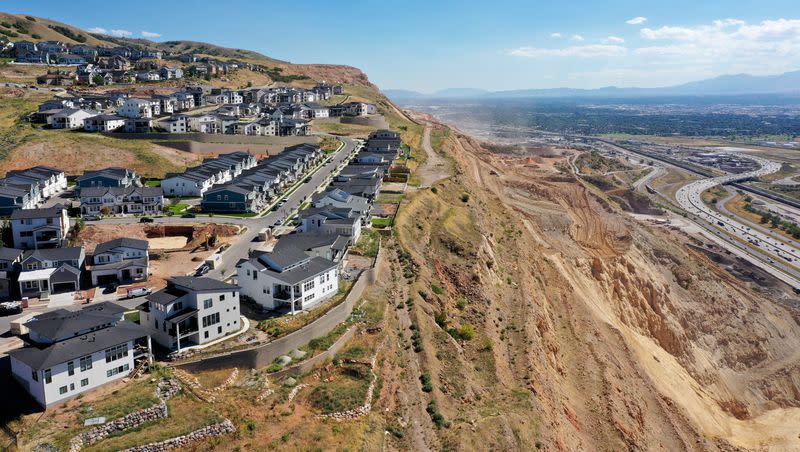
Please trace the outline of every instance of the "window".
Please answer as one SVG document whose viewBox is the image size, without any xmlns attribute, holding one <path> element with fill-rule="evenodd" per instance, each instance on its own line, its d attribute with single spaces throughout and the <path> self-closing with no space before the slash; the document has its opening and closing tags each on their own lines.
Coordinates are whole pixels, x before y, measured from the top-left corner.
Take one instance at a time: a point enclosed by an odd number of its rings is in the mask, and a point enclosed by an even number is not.
<svg viewBox="0 0 800 452">
<path fill-rule="evenodd" d="M 155 320 L 154 322 L 154 326 L 156 330 L 157 330 L 159 326 L 158 325 L 158 320 Z"/>
<path fill-rule="evenodd" d="M 88 386 L 89 382 L 87 378 L 83 378 L 80 383 L 82 388 L 83 387 Z"/>
<path fill-rule="evenodd" d="M 32 369 L 31 376 L 32 380 L 37 382 L 39 381 L 38 372 L 39 371 L 33 370 Z"/>
<path fill-rule="evenodd" d="M 303 290 L 304 292 L 312 289 L 315 287 L 315 283 L 314 279 L 303 284 Z"/>
<path fill-rule="evenodd" d="M 206 331 L 204 333 L 204 338 L 207 339 L 209 338 L 209 333 L 210 332 Z"/>
<path fill-rule="evenodd" d="M 220 296 L 220 301 L 224 301 L 225 300 L 225 296 L 226 295 L 222 294 Z"/>
<path fill-rule="evenodd" d="M 128 348 L 127 344 L 122 344 L 117 346 L 110 348 L 105 351 L 106 360 L 107 364 L 116 360 L 124 358 L 128 355 Z"/>
<path fill-rule="evenodd" d="M 52 382 L 52 380 L 51 369 L 48 369 L 44 370 L 44 380 L 46 384 L 48 384 Z"/>
<path fill-rule="evenodd" d="M 129 364 L 124 364 L 124 365 L 107 370 L 107 377 L 111 377 L 118 374 L 126 371 L 129 370 Z"/>
<path fill-rule="evenodd" d="M 203 301 L 203 305 L 204 309 L 209 309 L 213 307 L 213 300 L 211 299 L 207 299 Z"/>
<path fill-rule="evenodd" d="M 69 389 L 70 391 L 74 391 L 75 389 L 75 385 L 74 383 L 70 383 L 70 387 Z"/>
<path fill-rule="evenodd" d="M 68 364 L 68 374 L 69 376 L 73 376 L 75 372 L 75 370 L 74 361 L 69 361 Z"/>
<path fill-rule="evenodd" d="M 202 320 L 202 324 L 204 328 L 218 323 L 220 322 L 220 315 L 219 313 L 215 313 L 203 317 Z"/>
<path fill-rule="evenodd" d="M 59 389 L 59 394 L 63 394 L 67 393 L 67 386 L 61 386 Z"/>
<path fill-rule="evenodd" d="M 92 369 L 92 360 L 91 356 L 84 356 L 86 357 L 81 357 L 79 361 L 80 367 L 80 369 L 82 372 L 87 370 Z"/>
<path fill-rule="evenodd" d="M 218 334 L 221 334 L 222 332 L 222 326 L 218 326 Z"/>
</svg>

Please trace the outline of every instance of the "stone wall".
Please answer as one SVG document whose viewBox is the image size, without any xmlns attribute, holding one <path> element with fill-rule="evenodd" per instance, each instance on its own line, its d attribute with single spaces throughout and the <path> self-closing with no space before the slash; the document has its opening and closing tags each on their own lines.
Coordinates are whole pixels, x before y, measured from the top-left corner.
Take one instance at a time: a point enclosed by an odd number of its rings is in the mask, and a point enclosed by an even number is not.
<svg viewBox="0 0 800 452">
<path fill-rule="evenodd" d="M 225 419 L 224 421 L 201 428 L 190 433 L 167 440 L 142 446 L 138 446 L 124 450 L 123 452 L 158 452 L 165 451 L 176 448 L 182 448 L 187 446 L 194 442 L 213 437 L 235 432 L 236 428 L 229 419 Z"/>
</svg>

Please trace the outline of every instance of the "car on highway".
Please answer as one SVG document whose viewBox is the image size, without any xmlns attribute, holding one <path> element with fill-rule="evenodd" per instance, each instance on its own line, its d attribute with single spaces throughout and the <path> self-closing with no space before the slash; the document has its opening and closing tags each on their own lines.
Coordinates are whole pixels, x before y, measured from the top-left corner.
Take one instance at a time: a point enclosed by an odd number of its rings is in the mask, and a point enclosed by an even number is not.
<svg viewBox="0 0 800 452">
<path fill-rule="evenodd" d="M 154 219 L 149 217 L 142 217 L 141 219 L 140 217 L 139 223 L 153 223 L 154 221 Z"/>
</svg>

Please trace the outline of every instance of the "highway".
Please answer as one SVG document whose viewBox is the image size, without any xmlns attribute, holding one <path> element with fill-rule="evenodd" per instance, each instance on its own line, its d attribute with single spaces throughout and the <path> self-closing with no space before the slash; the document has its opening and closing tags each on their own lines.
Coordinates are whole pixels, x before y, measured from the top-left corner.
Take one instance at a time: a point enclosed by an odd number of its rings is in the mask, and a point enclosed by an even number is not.
<svg viewBox="0 0 800 452">
<path fill-rule="evenodd" d="M 728 243 L 746 251 L 757 260 L 756 264 L 760 267 L 770 267 L 773 275 L 796 288 L 800 288 L 800 274 L 795 267 L 800 260 L 800 251 L 794 246 L 779 239 L 714 210 L 702 201 L 701 194 L 705 191 L 719 185 L 762 176 L 776 172 L 780 169 L 780 164 L 760 157 L 747 156 L 761 165 L 759 169 L 739 174 L 731 174 L 700 180 L 683 186 L 676 194 L 676 199 L 681 207 L 697 222 L 717 228 L 716 234 L 721 235 L 720 230 L 736 240 L 727 240 Z"/>
</svg>

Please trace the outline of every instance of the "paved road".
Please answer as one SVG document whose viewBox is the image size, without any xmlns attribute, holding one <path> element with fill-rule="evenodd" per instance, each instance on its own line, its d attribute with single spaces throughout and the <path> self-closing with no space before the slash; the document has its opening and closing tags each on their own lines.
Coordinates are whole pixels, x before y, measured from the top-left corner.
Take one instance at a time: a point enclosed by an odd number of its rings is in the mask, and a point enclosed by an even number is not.
<svg viewBox="0 0 800 452">
<path fill-rule="evenodd" d="M 760 157 L 747 156 L 761 165 L 759 169 L 741 174 L 727 174 L 722 176 L 700 180 L 683 186 L 676 194 L 676 198 L 681 207 L 689 213 L 691 218 L 705 227 L 710 224 L 718 236 L 723 232 L 732 240 L 726 240 L 729 244 L 747 252 L 751 255 L 750 261 L 796 288 L 800 288 L 800 273 L 794 267 L 800 260 L 800 251 L 794 246 L 786 243 L 719 212 L 706 205 L 701 198 L 702 192 L 718 185 L 774 173 L 780 169 L 780 164 Z M 750 247 L 734 239 L 750 243 Z"/>
<path fill-rule="evenodd" d="M 235 273 L 235 265 L 239 259 L 247 257 L 250 249 L 256 244 L 256 239 L 260 230 L 274 225 L 287 219 L 317 190 L 326 186 L 330 182 L 332 175 L 340 169 L 355 153 L 359 142 L 346 138 L 341 138 L 345 144 L 325 165 L 314 173 L 310 182 L 304 183 L 286 198 L 286 202 L 282 208 L 276 211 L 271 211 L 259 218 L 239 219 L 241 223 L 247 226 L 248 230 L 222 254 L 221 261 L 214 270 L 205 275 L 217 279 L 223 279 Z M 218 222 L 226 222 L 228 218 L 215 217 L 210 219 Z"/>
</svg>

